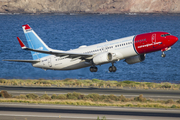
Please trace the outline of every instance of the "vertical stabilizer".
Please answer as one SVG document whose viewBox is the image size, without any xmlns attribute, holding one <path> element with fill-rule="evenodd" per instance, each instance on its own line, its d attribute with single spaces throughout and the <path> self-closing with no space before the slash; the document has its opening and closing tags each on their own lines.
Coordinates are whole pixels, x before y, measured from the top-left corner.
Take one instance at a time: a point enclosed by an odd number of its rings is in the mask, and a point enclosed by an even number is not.
<svg viewBox="0 0 180 120">
<path fill-rule="evenodd" d="M 40 50 L 49 51 L 50 49 L 42 40 L 34 31 L 28 24 L 24 25 L 22 27 L 28 43 L 29 48 Z M 50 56 L 47 54 L 42 53 L 34 52 L 31 51 L 31 52 L 33 59 L 34 60 L 39 59 L 43 57 Z"/>
</svg>

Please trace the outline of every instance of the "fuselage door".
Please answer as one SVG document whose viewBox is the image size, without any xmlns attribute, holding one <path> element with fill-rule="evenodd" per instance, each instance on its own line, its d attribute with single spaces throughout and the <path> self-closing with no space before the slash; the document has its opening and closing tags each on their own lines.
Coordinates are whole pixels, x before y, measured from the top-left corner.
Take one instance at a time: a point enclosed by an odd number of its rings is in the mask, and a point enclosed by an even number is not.
<svg viewBox="0 0 180 120">
<path fill-rule="evenodd" d="M 152 34 L 151 39 L 153 46 L 153 48 L 155 48 L 159 46 L 159 44 L 157 44 L 156 39 L 156 34 Z"/>
</svg>

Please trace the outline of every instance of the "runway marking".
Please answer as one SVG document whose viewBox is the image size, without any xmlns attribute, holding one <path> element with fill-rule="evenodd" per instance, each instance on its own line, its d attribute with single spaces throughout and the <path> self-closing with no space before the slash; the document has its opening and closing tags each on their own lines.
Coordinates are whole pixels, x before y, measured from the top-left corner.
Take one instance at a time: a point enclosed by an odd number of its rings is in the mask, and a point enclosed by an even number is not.
<svg viewBox="0 0 180 120">
<path fill-rule="evenodd" d="M 97 119 L 97 117 L 77 117 L 63 116 L 58 115 L 60 116 L 56 115 L 58 116 L 49 116 L 45 115 L 47 116 L 43 115 L 24 115 L 10 114 L 0 114 L 0 116 L 11 116 L 15 117 L 13 116 L 20 117 L 41 117 L 46 118 L 44 117 L 57 118 L 70 118 L 83 119 Z M 105 119 L 119 120 L 144 120 L 142 119 L 131 119 L 117 118 L 108 118 L 108 117 Z"/>
<path fill-rule="evenodd" d="M 7 91 L 10 93 L 30 93 L 43 94 L 68 94 L 66 93 L 58 93 L 43 91 L 45 92 L 21 92 L 11 91 Z M 167 98 L 171 97 L 179 99 L 180 97 L 176 96 L 149 96 L 143 95 L 143 96 L 148 98 L 152 97 L 156 97 L 160 98 L 164 97 Z M 139 94 L 135 95 L 122 95 L 125 96 L 139 96 Z M 111 95 L 109 94 L 98 94 L 101 95 Z M 120 94 L 119 94 L 115 94 L 113 95 L 120 96 Z M 89 95 L 86 93 L 81 93 L 87 95 Z M 88 93 L 90 94 L 92 93 Z"/>
</svg>

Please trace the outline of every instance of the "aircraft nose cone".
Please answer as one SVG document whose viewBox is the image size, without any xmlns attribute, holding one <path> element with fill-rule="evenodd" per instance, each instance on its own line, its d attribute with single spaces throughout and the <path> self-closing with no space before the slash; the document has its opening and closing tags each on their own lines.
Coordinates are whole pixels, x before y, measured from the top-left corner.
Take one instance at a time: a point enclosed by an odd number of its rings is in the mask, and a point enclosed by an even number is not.
<svg viewBox="0 0 180 120">
<path fill-rule="evenodd" d="M 170 46 L 174 45 L 178 40 L 179 39 L 175 36 L 172 35 L 167 38 L 170 40 L 169 43 Z"/>
<path fill-rule="evenodd" d="M 178 41 L 178 37 L 174 36 L 172 36 L 171 40 L 175 43 Z"/>
<path fill-rule="evenodd" d="M 178 41 L 178 37 L 175 36 L 175 41 L 177 42 Z"/>
</svg>

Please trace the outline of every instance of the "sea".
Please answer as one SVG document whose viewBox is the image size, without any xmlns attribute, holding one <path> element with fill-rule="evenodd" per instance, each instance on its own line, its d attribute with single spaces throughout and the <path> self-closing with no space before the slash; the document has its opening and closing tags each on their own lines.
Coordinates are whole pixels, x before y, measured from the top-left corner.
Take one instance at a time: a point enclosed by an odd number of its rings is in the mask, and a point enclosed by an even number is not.
<svg viewBox="0 0 180 120">
<path fill-rule="evenodd" d="M 11 79 L 43 79 L 60 80 L 68 78 L 77 79 L 90 79 L 113 80 L 122 81 L 127 80 L 143 82 L 156 82 L 158 83 L 163 82 L 180 83 L 180 41 L 173 45 L 171 50 L 165 52 L 166 56 L 165 58 L 161 58 L 161 51 L 150 53 L 146 55 L 145 61 L 136 64 L 128 65 L 124 60 L 114 63 L 118 70 L 114 73 L 110 73 L 108 69 L 111 64 L 106 64 L 98 66 L 98 72 L 92 73 L 89 71 L 89 67 L 75 70 L 62 71 L 60 70 L 44 70 L 39 68 L 35 68 L 29 63 L 25 63 L 13 62 L 1 61 L 4 59 L 26 59 L 31 60 L 32 58 L 30 51 L 22 50 L 16 38 L 19 37 L 27 45 L 26 39 L 21 26 L 28 23 L 31 27 L 50 48 L 61 50 L 65 50 L 64 51 L 77 48 L 82 45 L 90 45 L 121 38 L 133 35 L 150 32 L 159 31 L 165 31 L 170 33 L 180 38 L 180 14 L 0 14 L 0 78 Z"/>
</svg>

